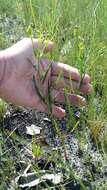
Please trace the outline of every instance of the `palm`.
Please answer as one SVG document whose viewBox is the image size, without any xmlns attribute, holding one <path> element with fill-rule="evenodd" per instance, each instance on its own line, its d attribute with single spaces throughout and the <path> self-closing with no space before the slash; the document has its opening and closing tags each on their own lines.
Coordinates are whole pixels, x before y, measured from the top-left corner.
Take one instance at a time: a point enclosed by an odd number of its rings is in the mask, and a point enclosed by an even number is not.
<svg viewBox="0 0 107 190">
<path fill-rule="evenodd" d="M 50 84 L 52 98 L 59 102 L 64 102 L 64 96 L 63 89 L 66 87 L 70 88 L 73 87 L 73 93 L 75 89 L 79 88 L 80 81 L 80 77 L 78 72 L 76 69 L 66 65 L 62 63 L 57 63 L 46 60 L 42 60 L 39 62 L 38 61 L 34 54 L 34 49 L 41 48 L 39 49 L 43 48 L 43 44 L 39 43 L 38 40 L 33 40 L 33 45 L 30 39 L 27 38 L 22 40 L 15 45 L 8 49 L 8 54 L 11 55 L 9 61 L 9 63 L 7 67 L 7 74 L 4 81 L 3 96 L 4 99 L 15 104 L 27 107 L 36 108 L 40 111 L 42 111 L 47 112 L 48 110 L 47 105 L 43 102 L 38 94 L 35 89 L 34 84 L 32 80 L 33 76 L 34 76 L 38 86 L 41 91 L 42 89 L 42 94 L 45 98 L 48 94 L 48 87 Z M 80 91 L 87 94 L 87 93 L 91 92 L 92 88 L 90 84 L 90 79 L 88 75 L 86 75 L 83 80 L 83 84 L 80 90 L 82 90 Z M 84 105 L 85 102 L 82 97 L 77 95 L 73 94 L 68 94 L 69 101 L 74 104 L 80 105 Z M 55 116 L 59 117 L 63 117 L 65 113 L 65 111 L 59 107 L 52 105 L 52 111 Z M 41 83 L 40 75 L 43 75 L 47 70 L 47 69 L 51 63 L 52 68 L 48 70 L 48 71 L 45 79 L 43 83 L 42 85 Z M 48 52 L 48 51 L 52 50 L 53 46 L 52 42 L 51 42 L 44 48 L 44 52 Z M 38 65 L 39 64 L 39 73 L 36 69 L 35 71 L 34 65 Z M 61 73 L 63 74 L 63 77 L 58 77 L 60 72 Z M 69 76 L 73 77 L 72 78 L 72 83 L 69 79 Z"/>
</svg>

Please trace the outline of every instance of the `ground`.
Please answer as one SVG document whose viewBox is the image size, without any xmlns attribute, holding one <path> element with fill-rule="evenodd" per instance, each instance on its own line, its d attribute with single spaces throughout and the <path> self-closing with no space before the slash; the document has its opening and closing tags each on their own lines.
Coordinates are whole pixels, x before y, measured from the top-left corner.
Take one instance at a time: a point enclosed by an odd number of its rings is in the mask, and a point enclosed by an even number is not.
<svg viewBox="0 0 107 190">
<path fill-rule="evenodd" d="M 14 105 L 3 103 L 0 99 L 0 190 L 18 190 L 27 189 L 48 190 L 52 189 L 57 190 L 77 190 L 81 189 L 86 190 L 107 190 L 107 65 L 107 23 L 107 0 L 75 0 L 51 0 L 53 1 L 45 0 L 4 0 L 6 1 L 0 0 L 0 49 L 3 50 L 24 37 L 45 38 L 49 40 L 53 40 L 56 44 L 56 48 L 52 54 L 47 55 L 47 58 L 63 62 L 79 69 L 81 75 L 82 77 L 86 71 L 90 74 L 94 91 L 92 95 L 86 97 L 87 103 L 86 108 L 82 109 L 72 106 L 68 104 L 60 105 L 66 107 L 67 117 L 60 121 L 56 119 L 52 120 L 47 114 L 23 108 L 17 107 Z"/>
<path fill-rule="evenodd" d="M 10 106 L 6 114 L 3 127 L 3 137 L 5 140 L 5 146 L 6 152 L 4 152 L 1 163 L 1 167 L 3 170 L 3 167 L 9 172 L 6 167 L 5 163 L 8 164 L 9 160 L 3 160 L 8 151 L 10 158 L 12 162 L 10 173 L 7 173 L 8 178 L 4 181 L 4 187 L 9 190 L 12 189 L 28 189 L 29 185 L 31 190 L 36 188 L 39 189 L 44 189 L 48 186 L 54 189 L 61 189 L 61 185 L 66 189 L 71 189 L 78 190 L 82 188 L 95 189 L 96 186 L 103 189 L 106 183 L 107 171 L 106 164 L 101 153 L 97 149 L 90 137 L 89 131 L 87 129 L 87 136 L 88 144 L 85 145 L 80 143 L 76 133 L 72 132 L 67 133 L 66 122 L 67 118 L 60 122 L 60 130 L 62 137 L 62 139 L 58 136 L 55 129 L 52 124 L 52 123 L 47 114 L 41 113 L 35 111 L 23 109 L 21 108 L 19 109 L 13 106 Z M 43 173 L 51 175 L 53 174 L 60 177 L 59 182 L 58 179 L 52 183 L 52 179 L 50 179 L 48 175 L 45 180 L 42 180 L 35 185 L 35 180 L 39 179 L 45 174 Z M 27 134 L 27 128 L 29 125 L 31 129 L 33 125 L 41 129 L 40 135 L 36 134 L 31 135 Z M 37 153 L 37 146 L 40 146 L 41 151 Z M 83 130 L 81 126 L 79 127 L 82 135 Z M 33 185 L 29 184 L 33 181 Z M 76 119 L 79 118 L 75 115 Z"/>
</svg>

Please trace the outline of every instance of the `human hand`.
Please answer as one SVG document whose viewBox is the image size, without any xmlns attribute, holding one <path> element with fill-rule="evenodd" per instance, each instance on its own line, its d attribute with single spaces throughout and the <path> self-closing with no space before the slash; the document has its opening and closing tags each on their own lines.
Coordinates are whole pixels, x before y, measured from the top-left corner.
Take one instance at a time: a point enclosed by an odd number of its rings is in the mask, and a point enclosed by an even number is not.
<svg viewBox="0 0 107 190">
<path fill-rule="evenodd" d="M 67 96 L 71 104 L 80 106 L 85 105 L 86 101 L 82 96 L 74 94 L 77 89 L 83 94 L 87 94 L 91 93 L 92 89 L 90 82 L 90 77 L 86 74 L 83 79 L 81 86 L 80 84 L 81 80 L 80 75 L 77 69 L 65 64 L 44 59 L 39 60 L 35 57 L 34 50 L 41 49 L 46 53 L 52 51 L 54 45 L 51 41 L 47 44 L 43 43 L 36 39 L 31 40 L 30 38 L 25 38 L 20 41 L 11 47 L 7 49 L 2 52 L 5 68 L 2 83 L 0 87 L 0 96 L 5 100 L 12 103 L 17 105 L 31 108 L 36 109 L 43 112 L 48 112 L 48 106 L 43 102 L 38 94 L 35 90 L 34 84 L 32 78 L 34 76 L 39 88 L 41 89 L 44 97 L 47 97 L 49 92 L 49 87 L 50 85 L 52 99 L 58 102 L 65 102 L 64 89 L 65 88 L 69 89 Z M 65 116 L 65 110 L 57 106 L 53 102 L 52 109 L 52 114 L 57 117 L 61 118 Z M 49 70 L 43 83 L 41 83 L 41 76 L 47 72 L 47 67 L 48 69 L 50 64 L 51 66 Z M 34 68 L 35 64 L 38 69 Z M 61 73 L 61 77 L 59 76 Z"/>
</svg>

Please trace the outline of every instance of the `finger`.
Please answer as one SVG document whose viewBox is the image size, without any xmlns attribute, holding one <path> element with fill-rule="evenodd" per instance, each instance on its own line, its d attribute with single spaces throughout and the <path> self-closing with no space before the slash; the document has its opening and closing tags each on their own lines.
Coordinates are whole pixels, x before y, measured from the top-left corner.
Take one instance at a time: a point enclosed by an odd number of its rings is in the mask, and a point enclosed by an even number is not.
<svg viewBox="0 0 107 190">
<path fill-rule="evenodd" d="M 80 75 L 77 69 L 65 64 L 58 62 L 52 62 L 52 75 L 55 76 L 60 76 L 60 75 L 69 79 L 75 80 L 76 81 L 80 81 Z"/>
<path fill-rule="evenodd" d="M 43 51 L 45 53 L 51 52 L 55 47 L 55 43 L 51 41 L 46 41 L 45 39 L 45 41 L 38 39 L 34 39 L 32 40 L 33 44 L 33 45 L 35 49 L 39 49 Z"/>
<path fill-rule="evenodd" d="M 82 82 L 84 84 L 90 83 L 91 81 L 91 79 L 89 75 L 87 74 L 85 74 L 85 75 Z"/>
<path fill-rule="evenodd" d="M 64 115 L 66 114 L 64 109 L 53 104 L 51 105 L 50 105 L 52 109 L 52 115 L 60 119 L 66 116 Z M 34 103 L 33 105 L 33 109 L 34 108 L 36 108 L 37 110 L 42 112 L 49 113 L 49 110 L 47 105 L 45 104 L 40 100 L 38 103 L 38 106 L 37 103 L 35 107 L 34 107 Z"/>
<path fill-rule="evenodd" d="M 66 114 L 65 110 L 62 108 L 55 105 L 53 105 L 52 110 L 52 115 L 60 119 L 64 118 Z"/>
<path fill-rule="evenodd" d="M 81 96 L 74 94 L 67 93 L 66 96 L 66 97 L 70 104 L 77 106 L 85 106 L 86 105 L 86 101 L 85 98 L 84 98 Z M 52 96 L 55 101 L 61 103 L 66 103 L 64 91 L 60 91 L 54 90 L 52 92 Z"/>
<path fill-rule="evenodd" d="M 82 94 L 86 94 L 87 95 L 91 93 L 92 93 L 93 89 L 92 85 L 88 83 L 89 84 L 85 84 L 81 85 L 80 90 Z"/>
<path fill-rule="evenodd" d="M 64 89 L 65 88 L 69 90 L 69 92 L 75 93 L 73 92 L 77 89 L 79 89 L 80 83 L 78 81 L 72 80 L 62 77 L 57 77 L 53 76 L 51 77 L 52 81 L 52 85 L 54 89 Z"/>
</svg>

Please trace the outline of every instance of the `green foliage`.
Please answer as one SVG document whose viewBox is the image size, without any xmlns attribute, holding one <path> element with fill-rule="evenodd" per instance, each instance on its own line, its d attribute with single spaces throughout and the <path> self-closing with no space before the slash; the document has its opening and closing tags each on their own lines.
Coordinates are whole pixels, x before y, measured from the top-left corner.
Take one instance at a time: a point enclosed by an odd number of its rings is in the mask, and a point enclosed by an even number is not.
<svg viewBox="0 0 107 190">
<path fill-rule="evenodd" d="M 0 14 L 6 14 L 7 16 L 11 16 L 11 13 L 15 14 L 14 13 L 14 8 L 17 6 L 14 4 L 14 0 L 6 0 L 4 1 L 0 1 Z"/>
<path fill-rule="evenodd" d="M 91 136 L 94 140 L 94 143 L 99 144 L 100 142 L 100 151 L 103 151 L 104 156 L 107 160 L 107 132 L 106 128 L 107 124 L 107 23 L 107 1 L 105 0 L 33 0 L 0 0 L 0 50 L 8 46 L 12 43 L 21 38 L 25 35 L 32 37 L 37 37 L 41 39 L 51 40 L 55 41 L 57 45 L 56 49 L 53 54 L 47 55 L 48 58 L 55 60 L 61 61 L 65 63 L 78 68 L 82 77 L 83 77 L 85 72 L 87 72 L 91 75 L 94 91 L 91 96 L 86 97 L 87 101 L 87 107 L 85 111 L 80 109 L 81 115 L 77 122 L 74 117 L 73 109 L 70 104 L 66 97 L 66 92 L 65 97 L 66 105 L 69 116 L 67 126 L 70 132 L 75 134 L 75 135 L 79 140 L 80 144 L 80 148 L 83 149 L 88 145 L 88 140 L 87 136 L 89 131 Z M 84 185 L 80 178 L 77 177 L 70 167 L 67 161 L 57 159 L 59 155 L 57 150 L 53 158 L 58 164 L 65 169 L 67 178 L 71 175 L 75 180 L 79 182 L 81 186 L 81 189 L 85 189 Z M 1 168 L 0 172 L 2 172 L 2 180 L 7 182 L 6 172 L 8 169 L 7 176 L 9 176 L 9 171 L 11 170 L 12 176 L 14 172 L 11 169 L 12 163 L 11 159 L 8 158 L 8 156 L 3 156 L 2 159 L 3 166 Z M 34 78 L 33 79 L 34 85 L 36 90 L 43 101 L 48 105 L 50 116 L 52 100 L 48 97 L 45 99 L 36 82 Z M 57 134 L 61 141 L 63 149 L 67 150 L 64 144 L 64 140 L 68 134 L 64 135 L 61 133 L 57 122 L 52 118 Z M 40 145 L 33 142 L 32 147 L 33 154 L 35 158 L 40 158 L 43 154 Z M 1 122 L 6 111 L 6 104 L 0 100 L 0 120 Z M 0 153 L 4 154 L 3 153 L 5 144 L 3 142 L 2 133 L 0 139 Z M 48 73 L 48 67 L 47 71 L 41 79 L 43 83 Z M 37 52 L 38 56 L 44 57 L 43 52 Z M 16 23 L 15 25 L 11 24 L 8 25 L 10 17 L 12 23 Z M 87 162 L 89 161 L 89 157 L 87 155 Z M 101 189 L 99 186 L 95 189 Z M 70 129 L 71 125 L 73 127 Z M 107 184 L 105 184 L 106 189 Z M 91 178 L 92 181 L 92 175 Z"/>
<path fill-rule="evenodd" d="M 4 116 L 7 110 L 7 105 L 4 101 L 0 99 L 0 122 L 3 122 Z"/>
<path fill-rule="evenodd" d="M 40 145 L 33 142 L 32 145 L 32 151 L 35 158 L 38 159 L 42 156 L 43 156 L 42 151 Z"/>
</svg>

